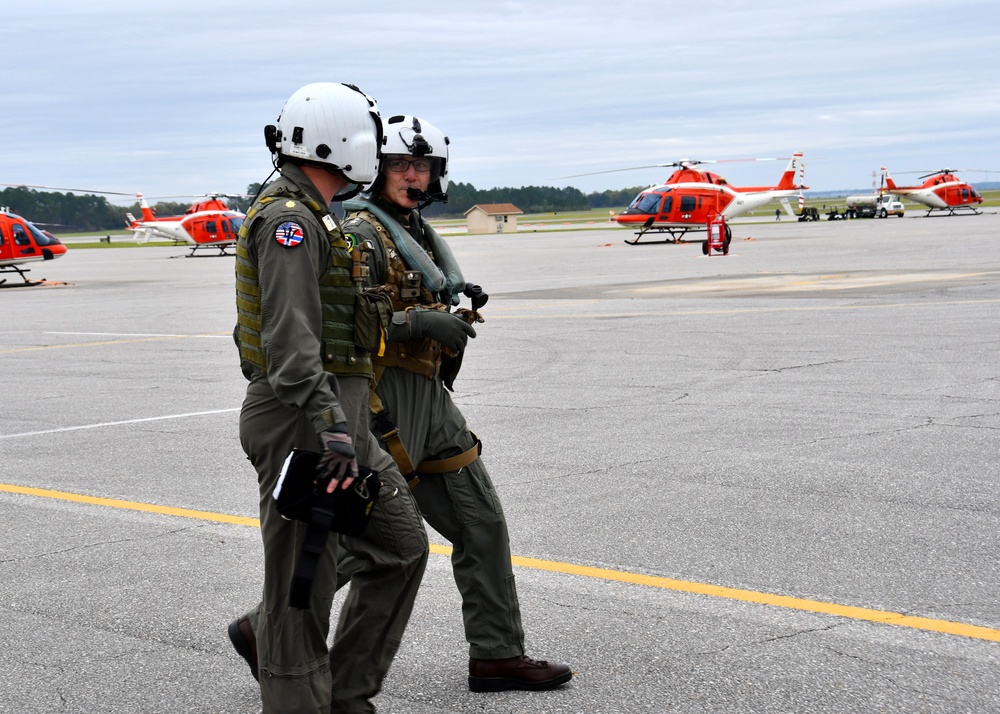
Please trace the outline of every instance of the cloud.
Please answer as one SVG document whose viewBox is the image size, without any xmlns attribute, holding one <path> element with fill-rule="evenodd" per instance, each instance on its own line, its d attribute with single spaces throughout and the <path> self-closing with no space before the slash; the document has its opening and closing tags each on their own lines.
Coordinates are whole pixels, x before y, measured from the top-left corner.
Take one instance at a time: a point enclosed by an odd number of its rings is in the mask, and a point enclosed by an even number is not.
<svg viewBox="0 0 1000 714">
<path fill-rule="evenodd" d="M 989 22 L 993 5 L 983 0 L 948 5 L 925 1 L 869 3 L 721 2 L 659 5 L 646 2 L 499 2 L 485 6 L 450 0 L 423 7 L 395 0 L 372 4 L 344 5 L 312 0 L 287 5 L 255 2 L 196 3 L 184 0 L 152 8 L 116 0 L 77 3 L 57 0 L 9 8 L 0 31 L 7 108 L 2 125 L 10 142 L 1 181 L 136 189 L 154 195 L 241 190 L 270 171 L 261 131 L 296 87 L 315 80 L 352 81 L 377 98 L 384 113 L 414 113 L 434 122 L 452 138 L 453 179 L 481 187 L 556 184 L 597 191 L 663 180 L 662 170 L 553 181 L 554 176 L 670 161 L 680 157 L 723 158 L 787 155 L 797 149 L 824 159 L 810 162 L 808 182 L 817 190 L 867 185 L 869 171 L 885 162 L 906 166 L 980 163 L 999 167 L 1000 90 L 990 83 L 989 72 L 1000 58 Z M 734 168 L 731 180 L 755 183 L 771 179 L 767 168 L 751 165 Z"/>
</svg>

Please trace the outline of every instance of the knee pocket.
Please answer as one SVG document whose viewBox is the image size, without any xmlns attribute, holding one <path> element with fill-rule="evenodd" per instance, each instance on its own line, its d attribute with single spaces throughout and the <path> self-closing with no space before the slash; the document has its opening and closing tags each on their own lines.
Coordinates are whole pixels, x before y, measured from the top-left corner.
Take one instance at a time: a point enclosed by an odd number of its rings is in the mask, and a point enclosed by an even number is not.
<svg viewBox="0 0 1000 714">
<path fill-rule="evenodd" d="M 455 518 L 462 525 L 478 524 L 484 522 L 503 523 L 503 510 L 488 473 L 480 458 L 472 463 L 457 471 L 444 474 L 441 477 L 450 496 L 453 505 Z"/>
<path fill-rule="evenodd" d="M 426 553 L 428 546 L 427 538 L 420 513 L 412 496 L 401 478 L 384 480 L 367 529 L 359 539 L 376 545 L 382 552 L 378 558 L 405 563 L 416 561 Z M 345 538 L 344 541 L 350 551 L 349 545 L 353 538 Z M 371 550 L 369 545 L 364 550 Z"/>
</svg>

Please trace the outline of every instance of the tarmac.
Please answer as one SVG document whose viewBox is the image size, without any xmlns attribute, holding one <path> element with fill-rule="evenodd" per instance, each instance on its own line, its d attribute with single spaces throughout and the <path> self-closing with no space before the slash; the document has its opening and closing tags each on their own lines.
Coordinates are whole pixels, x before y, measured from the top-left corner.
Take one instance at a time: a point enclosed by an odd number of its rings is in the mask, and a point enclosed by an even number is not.
<svg viewBox="0 0 1000 714">
<path fill-rule="evenodd" d="M 616 228 L 448 238 L 467 278 L 491 295 L 453 394 L 477 434 L 508 518 L 529 655 L 570 662 L 574 679 L 556 691 L 473 694 L 467 689 L 467 648 L 445 540 L 432 531 L 430 564 L 403 644 L 376 703 L 381 714 L 697 712 L 1000 712 L 1000 365 L 996 356 L 1000 301 L 1000 216 L 740 223 L 728 255 L 703 256 L 699 244 L 624 245 L 631 232 Z M 230 335 L 235 318 L 232 256 L 188 257 L 185 246 L 118 250 L 72 249 L 63 258 L 30 267 L 40 286 L 0 286 L 0 393 L 0 608 L 5 646 L 0 649 L 0 712 L 258 712 L 260 691 L 226 637 L 227 623 L 259 599 L 262 571 L 255 476 L 237 441 L 237 417 L 245 386 Z"/>
</svg>

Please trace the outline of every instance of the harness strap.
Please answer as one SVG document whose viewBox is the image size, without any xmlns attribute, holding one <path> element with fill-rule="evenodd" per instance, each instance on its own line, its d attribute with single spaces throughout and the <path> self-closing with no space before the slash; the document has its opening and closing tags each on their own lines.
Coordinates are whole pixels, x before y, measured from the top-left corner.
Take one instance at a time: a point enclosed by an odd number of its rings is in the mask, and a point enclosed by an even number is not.
<svg viewBox="0 0 1000 714">
<path fill-rule="evenodd" d="M 376 386 L 385 370 L 385 366 L 376 364 L 373 368 L 373 378 L 370 382 L 369 407 L 373 417 L 373 425 L 378 432 L 386 447 L 408 485 L 412 491 L 419 483 L 419 478 L 389 412 L 376 392 Z"/>
<path fill-rule="evenodd" d="M 302 549 L 299 554 L 290 586 L 289 603 L 293 608 L 310 609 L 310 594 L 320 559 L 324 551 L 334 516 L 331 504 L 327 506 L 318 502 L 311 511 L 311 519 L 308 525 Z"/>
<path fill-rule="evenodd" d="M 481 455 L 482 443 L 473 432 L 474 445 L 467 450 L 459 454 L 442 459 L 428 459 L 421 462 L 415 468 L 403 444 L 397 428 L 393 422 L 390 414 L 376 391 L 377 384 L 385 370 L 385 366 L 376 364 L 373 369 L 374 374 L 370 384 L 369 407 L 373 417 L 373 425 L 378 432 L 391 456 L 412 491 L 420 482 L 419 474 L 439 474 L 457 470 L 471 464 Z"/>
<path fill-rule="evenodd" d="M 471 464 L 478 459 L 481 454 L 482 448 L 482 443 L 475 434 L 472 434 L 475 443 L 466 451 L 451 457 L 440 459 L 430 459 L 422 461 L 417 465 L 416 469 L 417 473 L 432 474 L 444 473 L 457 470 Z"/>
</svg>

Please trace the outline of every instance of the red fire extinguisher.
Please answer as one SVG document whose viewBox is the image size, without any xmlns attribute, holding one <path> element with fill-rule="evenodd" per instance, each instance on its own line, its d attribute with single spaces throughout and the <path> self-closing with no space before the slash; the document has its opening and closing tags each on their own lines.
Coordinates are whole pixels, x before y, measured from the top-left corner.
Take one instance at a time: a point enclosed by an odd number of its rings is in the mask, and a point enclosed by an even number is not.
<svg viewBox="0 0 1000 714">
<path fill-rule="evenodd" d="M 719 251 L 724 255 L 728 254 L 730 240 L 729 239 L 729 232 L 726 225 L 725 219 L 722 215 L 718 215 L 707 224 L 708 235 L 706 240 L 703 245 L 703 254 L 711 256 L 712 250 Z"/>
</svg>

